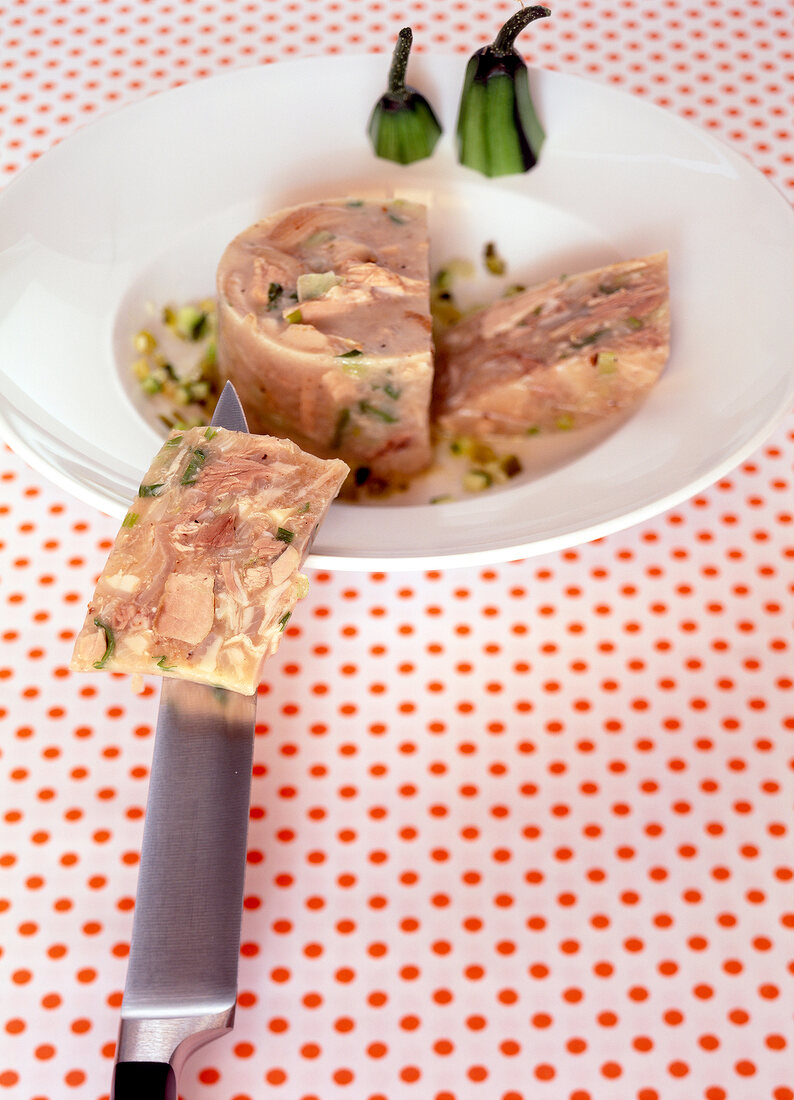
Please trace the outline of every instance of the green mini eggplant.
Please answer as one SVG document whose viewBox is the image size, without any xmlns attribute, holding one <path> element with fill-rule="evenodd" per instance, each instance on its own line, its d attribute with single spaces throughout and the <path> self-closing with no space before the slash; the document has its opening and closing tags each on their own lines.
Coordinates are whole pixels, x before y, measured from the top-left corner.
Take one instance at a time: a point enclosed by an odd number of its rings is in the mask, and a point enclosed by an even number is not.
<svg viewBox="0 0 794 1100">
<path fill-rule="evenodd" d="M 531 21 L 551 15 L 551 10 L 540 5 L 521 9 L 504 24 L 492 44 L 476 51 L 470 59 L 466 70 L 457 124 L 459 162 L 490 177 L 526 172 L 536 164 L 545 135 L 537 116 L 530 95 L 527 65 L 514 47 L 515 38 Z"/>
<path fill-rule="evenodd" d="M 368 124 L 368 132 L 377 156 L 402 164 L 407 164 L 431 156 L 442 131 L 436 116 L 425 97 L 404 82 L 412 43 L 412 30 L 404 27 L 399 33 L 389 74 L 387 90 L 375 105 Z"/>
</svg>

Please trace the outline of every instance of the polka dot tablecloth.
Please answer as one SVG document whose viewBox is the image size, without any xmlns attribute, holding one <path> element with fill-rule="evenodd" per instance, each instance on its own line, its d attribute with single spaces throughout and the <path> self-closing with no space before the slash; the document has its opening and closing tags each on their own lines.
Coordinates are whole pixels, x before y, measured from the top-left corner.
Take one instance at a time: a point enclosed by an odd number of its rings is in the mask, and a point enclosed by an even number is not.
<svg viewBox="0 0 794 1100">
<path fill-rule="evenodd" d="M 181 1084 L 184 1100 L 755 1100 L 794 1098 L 794 824 L 794 635 L 794 420 L 790 415 L 762 449 L 708 491 L 652 521 L 573 550 L 491 568 L 409 573 L 311 573 L 311 588 L 268 671 L 259 700 L 236 1027 L 189 1059 Z M 115 532 L 115 522 L 57 490 L 6 448 L 0 451 L 0 691 L 2 839 L 0 843 L 0 1100 L 107 1098 L 127 959 L 157 703 L 156 681 L 135 697 L 125 676 L 80 677 L 67 670 L 73 635 Z M 419 49 L 470 52 L 514 9 L 506 0 L 284 1 L 18 2 L 0 2 L 0 179 L 3 183 L 82 124 L 135 99 L 228 69 L 302 55 L 388 50 L 399 26 L 412 24 Z M 562 0 L 525 41 L 531 62 L 616 84 L 714 131 L 792 195 L 793 6 L 787 1 Z"/>
</svg>

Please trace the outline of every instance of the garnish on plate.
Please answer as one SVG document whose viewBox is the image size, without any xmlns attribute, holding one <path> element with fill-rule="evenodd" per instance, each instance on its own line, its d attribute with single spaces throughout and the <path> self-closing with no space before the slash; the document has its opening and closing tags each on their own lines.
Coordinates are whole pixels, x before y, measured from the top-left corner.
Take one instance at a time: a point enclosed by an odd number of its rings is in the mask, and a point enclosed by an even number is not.
<svg viewBox="0 0 794 1100">
<path fill-rule="evenodd" d="M 413 38 L 411 29 L 407 27 L 400 30 L 389 73 L 387 90 L 376 103 L 368 124 L 368 132 L 377 156 L 402 164 L 409 164 L 431 155 L 442 133 L 441 126 L 427 99 L 415 89 L 404 82 Z"/>
<path fill-rule="evenodd" d="M 531 21 L 551 15 L 550 9 L 539 5 L 518 10 L 502 27 L 492 44 L 477 50 L 469 60 L 464 81 L 457 124 L 459 159 L 461 163 L 490 177 L 526 172 L 535 166 L 545 137 L 531 98 L 526 64 L 514 47 L 516 37 Z"/>
</svg>

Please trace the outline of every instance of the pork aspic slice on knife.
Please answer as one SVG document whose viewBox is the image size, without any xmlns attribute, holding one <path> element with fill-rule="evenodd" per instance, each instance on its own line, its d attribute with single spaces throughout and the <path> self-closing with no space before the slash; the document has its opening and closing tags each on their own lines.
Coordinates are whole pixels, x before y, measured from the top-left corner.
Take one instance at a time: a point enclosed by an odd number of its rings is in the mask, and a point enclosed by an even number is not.
<svg viewBox="0 0 794 1100">
<path fill-rule="evenodd" d="M 371 478 L 389 481 L 424 470 L 431 462 L 429 414 L 433 375 L 426 208 L 406 201 L 339 200 L 309 203 L 276 214 L 248 228 L 229 244 L 218 266 L 218 363 L 221 379 L 234 383 L 252 430 L 286 436 L 320 457 L 339 456 L 351 466 L 359 484 Z"/>
<path fill-rule="evenodd" d="M 155 457 L 122 524 L 75 643 L 72 668 L 155 674 L 215 685 L 245 694 L 256 692 L 265 658 L 276 650 L 295 604 L 308 591 L 308 579 L 299 572 L 314 532 L 349 472 L 344 462 L 306 454 L 291 441 L 210 427 L 173 432 Z"/>
<path fill-rule="evenodd" d="M 669 356 L 669 302 L 666 251 L 571 276 L 562 276 L 503 299 L 468 316 L 441 335 L 436 348 L 434 414 L 439 428 L 446 433 L 479 437 L 506 434 L 516 435 L 584 426 L 631 405 L 656 382 Z"/>
</svg>

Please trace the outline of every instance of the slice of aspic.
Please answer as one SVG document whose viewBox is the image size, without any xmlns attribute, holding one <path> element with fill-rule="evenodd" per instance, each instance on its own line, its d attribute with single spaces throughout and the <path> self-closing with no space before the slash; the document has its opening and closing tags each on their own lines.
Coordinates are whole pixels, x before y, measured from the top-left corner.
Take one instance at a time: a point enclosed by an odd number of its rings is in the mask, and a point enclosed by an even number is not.
<svg viewBox="0 0 794 1100">
<path fill-rule="evenodd" d="M 426 208 L 406 201 L 341 200 L 310 203 L 277 213 L 245 230 L 227 246 L 218 268 L 218 367 L 222 379 L 234 383 L 252 430 L 287 436 L 321 457 L 340 456 L 355 470 L 359 484 L 370 476 L 388 481 L 423 470 L 431 461 L 429 414 L 433 376 Z"/>
<path fill-rule="evenodd" d="M 257 689 L 264 660 L 276 650 L 297 600 L 307 593 L 308 581 L 299 571 L 316 529 L 349 472 L 341 460 L 323 460 L 303 452 L 291 441 L 216 428 L 196 428 L 172 433 L 155 458 L 121 526 L 74 646 L 73 669 L 157 674 L 214 685 L 250 695 Z"/>
<path fill-rule="evenodd" d="M 465 318 L 442 335 L 437 346 L 434 411 L 439 428 L 446 433 L 478 437 L 575 428 L 593 422 L 633 404 L 657 380 L 669 356 L 670 322 L 666 251 L 578 274 L 556 278 L 501 300 Z"/>
</svg>

